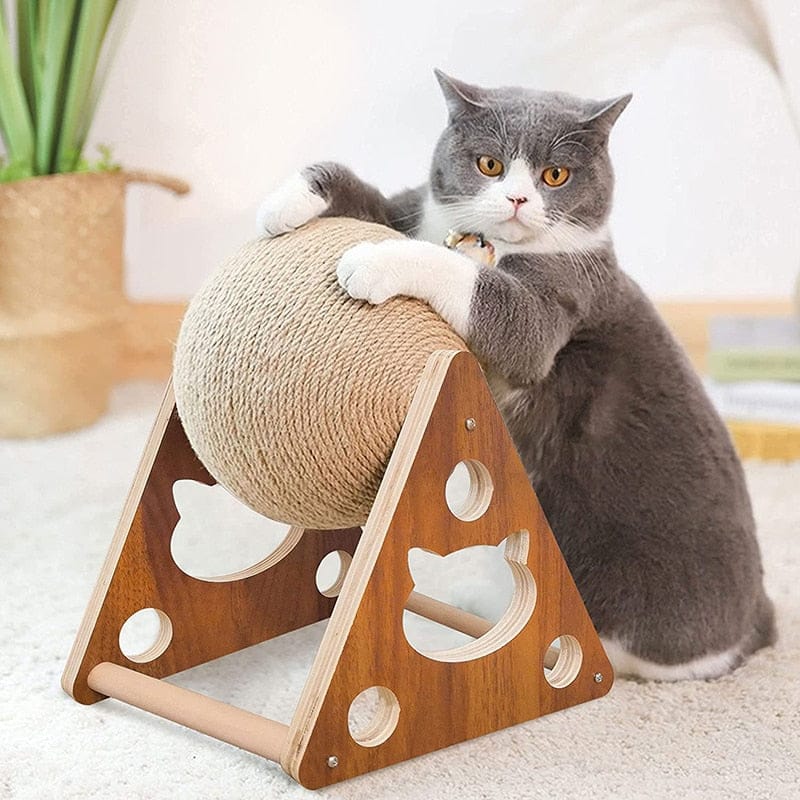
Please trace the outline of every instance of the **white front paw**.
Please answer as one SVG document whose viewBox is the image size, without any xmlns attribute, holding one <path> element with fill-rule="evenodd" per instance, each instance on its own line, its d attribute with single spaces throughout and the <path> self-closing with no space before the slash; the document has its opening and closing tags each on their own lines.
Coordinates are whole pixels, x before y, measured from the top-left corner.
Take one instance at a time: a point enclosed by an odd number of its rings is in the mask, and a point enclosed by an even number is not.
<svg viewBox="0 0 800 800">
<path fill-rule="evenodd" d="M 267 196 L 260 207 L 257 216 L 258 233 L 266 233 L 270 238 L 293 230 L 320 216 L 326 210 L 328 203 L 324 198 L 312 191 L 308 182 L 299 172 L 276 190 Z"/>
<path fill-rule="evenodd" d="M 373 243 L 363 242 L 347 250 L 342 256 L 337 268 L 337 277 L 339 284 L 352 298 L 366 301 L 372 304 L 380 304 L 393 297 L 407 292 L 402 267 L 392 256 L 392 242 Z"/>
</svg>

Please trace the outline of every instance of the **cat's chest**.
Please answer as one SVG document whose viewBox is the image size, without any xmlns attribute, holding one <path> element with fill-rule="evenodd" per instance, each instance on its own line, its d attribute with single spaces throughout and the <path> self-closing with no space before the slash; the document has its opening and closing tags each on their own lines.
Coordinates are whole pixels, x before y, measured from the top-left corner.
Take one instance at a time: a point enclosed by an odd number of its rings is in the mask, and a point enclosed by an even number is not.
<svg viewBox="0 0 800 800">
<path fill-rule="evenodd" d="M 428 195 L 423 204 L 422 214 L 419 227 L 415 233 L 414 238 L 440 245 L 443 244 L 449 232 L 451 227 L 443 212 L 442 207 L 436 203 Z"/>
</svg>

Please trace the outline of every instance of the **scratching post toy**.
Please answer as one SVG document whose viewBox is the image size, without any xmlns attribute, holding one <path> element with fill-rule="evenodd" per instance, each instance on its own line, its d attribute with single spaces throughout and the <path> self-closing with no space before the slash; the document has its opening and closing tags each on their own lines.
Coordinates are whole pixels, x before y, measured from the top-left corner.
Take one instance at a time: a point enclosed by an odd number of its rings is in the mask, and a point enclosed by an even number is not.
<svg viewBox="0 0 800 800">
<path fill-rule="evenodd" d="M 359 242 L 403 237 L 382 226 L 357 221 L 324 219 L 287 236 L 250 243 L 224 265 L 191 302 L 182 326 L 175 357 L 175 389 L 180 415 L 192 445 L 210 472 L 248 505 L 272 519 L 308 527 L 335 528 L 364 524 L 428 356 L 437 349 L 465 349 L 464 343 L 425 303 L 398 298 L 376 308 L 349 298 L 336 283 L 335 269 L 342 252 Z"/>
<path fill-rule="evenodd" d="M 357 241 L 395 235 L 375 225 L 327 219 L 289 236 L 252 243 L 210 280 L 188 311 L 176 352 L 175 395 L 169 386 L 108 556 L 65 670 L 62 685 L 77 701 L 88 704 L 111 696 L 276 761 L 301 784 L 314 789 L 604 695 L 613 681 L 612 670 L 476 360 L 436 315 L 414 300 L 397 300 L 376 309 L 348 299 L 335 286 L 334 267 L 342 251 Z M 244 572 L 209 582 L 187 576 L 172 560 L 169 541 L 178 518 L 171 487 L 182 478 L 223 484 L 256 510 L 295 525 L 272 556 Z M 331 616 L 293 718 L 287 726 L 164 682 L 160 678 Z M 408 567 L 408 550 L 417 546 L 443 555 L 465 547 L 503 542 L 516 587 L 509 607 L 496 624 L 416 592 Z M 407 642 L 401 621 L 405 609 L 466 633 L 474 640 L 447 651 L 420 653 Z M 155 645 L 132 660 L 121 654 L 118 635 L 125 620 L 141 608 L 156 608 L 163 627 Z M 320 559 L 334 550 L 343 553 L 341 579 L 323 595 L 314 584 Z M 444 484 L 459 461 L 466 463 L 471 487 L 461 506 L 447 506 Z M 348 724 L 349 706 L 368 689 L 378 698 L 373 718 L 359 729 Z"/>
</svg>

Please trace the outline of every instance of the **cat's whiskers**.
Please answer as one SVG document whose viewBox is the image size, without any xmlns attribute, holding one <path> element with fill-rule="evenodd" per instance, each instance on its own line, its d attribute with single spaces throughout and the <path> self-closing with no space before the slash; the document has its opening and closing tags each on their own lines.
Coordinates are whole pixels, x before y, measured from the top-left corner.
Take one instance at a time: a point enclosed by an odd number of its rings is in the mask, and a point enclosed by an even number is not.
<svg viewBox="0 0 800 800">
<path fill-rule="evenodd" d="M 486 235 L 486 227 L 479 217 L 471 215 L 463 215 L 450 218 L 450 229 L 462 233 L 478 233 Z"/>
<path fill-rule="evenodd" d="M 497 133 L 498 133 L 501 142 L 508 141 L 508 132 L 505 117 L 502 108 L 495 104 L 488 104 L 487 107 L 490 111 L 497 122 L 500 129 Z"/>
<path fill-rule="evenodd" d="M 392 216 L 390 219 L 390 226 L 400 222 L 404 222 L 411 219 L 421 219 L 425 213 L 422 210 L 418 209 L 407 214 L 396 216 Z"/>
<path fill-rule="evenodd" d="M 592 129 L 582 128 L 584 129 L 575 129 L 567 132 L 555 138 L 551 143 L 549 148 L 551 151 L 560 145 L 565 140 L 576 135 L 583 133 L 593 133 Z"/>
<path fill-rule="evenodd" d="M 482 228 L 486 218 L 479 211 L 474 208 L 474 204 L 465 202 L 458 204 L 449 204 L 444 209 L 446 218 L 453 228 L 459 229 L 465 226 L 477 226 Z"/>
<path fill-rule="evenodd" d="M 561 141 L 556 145 L 550 148 L 550 154 L 554 153 L 558 149 L 570 145 L 580 147 L 587 151 L 587 153 L 591 153 L 591 149 L 581 142 L 576 140 L 571 140 L 567 140 Z"/>
<path fill-rule="evenodd" d="M 591 285 L 592 283 L 591 275 L 587 266 L 580 258 L 573 239 L 564 231 L 552 231 L 551 234 L 553 239 L 564 248 L 562 252 L 566 255 L 576 273 L 581 271 Z"/>
<path fill-rule="evenodd" d="M 553 223 L 548 230 L 548 234 L 555 244 L 562 248 L 564 253 L 569 259 L 574 268 L 579 268 L 590 284 L 594 285 L 594 279 L 601 283 L 603 279 L 602 264 L 595 249 L 587 246 L 583 237 L 583 233 L 586 229 L 576 218 L 566 213 L 562 213 L 553 219 Z"/>
<path fill-rule="evenodd" d="M 592 270 L 600 283 L 606 278 L 605 262 L 600 257 L 595 249 L 579 245 L 578 249 L 581 255 Z"/>
<path fill-rule="evenodd" d="M 577 235 L 568 229 L 559 229 L 556 235 L 556 238 L 560 237 L 563 242 L 567 245 L 567 250 L 573 258 L 572 261 L 577 262 L 590 284 L 594 284 L 593 277 L 601 282 L 602 278 L 599 262 L 595 254 L 590 250 L 580 245 L 577 241 Z"/>
</svg>

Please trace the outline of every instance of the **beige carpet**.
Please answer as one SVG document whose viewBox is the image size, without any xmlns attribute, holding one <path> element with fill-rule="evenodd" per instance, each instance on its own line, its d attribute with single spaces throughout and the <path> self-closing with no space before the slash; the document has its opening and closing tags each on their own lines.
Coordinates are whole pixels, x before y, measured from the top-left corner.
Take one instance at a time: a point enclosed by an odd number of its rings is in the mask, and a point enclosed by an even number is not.
<svg viewBox="0 0 800 800">
<path fill-rule="evenodd" d="M 291 782 L 275 765 L 110 700 L 87 709 L 60 692 L 59 677 L 108 544 L 158 400 L 155 386 L 132 384 L 117 392 L 112 415 L 90 430 L 48 440 L 0 443 L 0 532 L 2 581 L 0 591 L 0 798 L 292 798 L 314 796 Z M 607 698 L 378 772 L 320 792 L 316 796 L 351 800 L 469 798 L 800 798 L 800 465 L 749 464 L 747 468 L 766 565 L 768 590 L 776 602 L 781 639 L 777 647 L 758 656 L 732 676 L 716 682 L 669 685 L 619 681 Z M 318 625 L 182 674 L 177 682 L 249 709 L 288 721 L 322 631 Z M 221 571 L 260 556 L 245 539 L 246 520 L 232 525 L 233 532 L 215 556 Z M 185 514 L 196 522 L 187 535 L 187 559 L 197 558 L 220 537 L 209 537 L 219 526 L 212 514 Z M 182 489 L 189 506 L 194 489 Z M 223 501 L 217 519 L 228 519 Z"/>
</svg>

